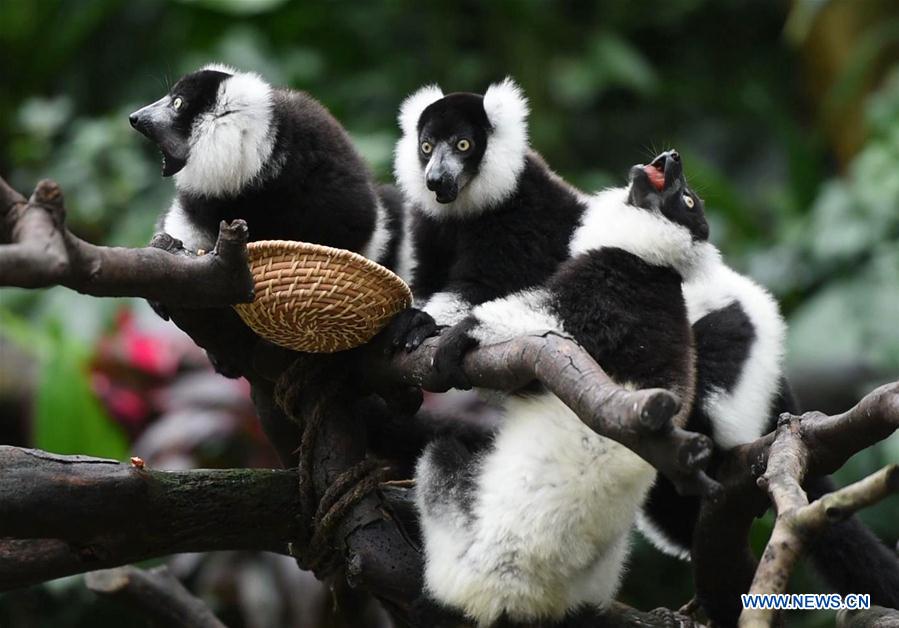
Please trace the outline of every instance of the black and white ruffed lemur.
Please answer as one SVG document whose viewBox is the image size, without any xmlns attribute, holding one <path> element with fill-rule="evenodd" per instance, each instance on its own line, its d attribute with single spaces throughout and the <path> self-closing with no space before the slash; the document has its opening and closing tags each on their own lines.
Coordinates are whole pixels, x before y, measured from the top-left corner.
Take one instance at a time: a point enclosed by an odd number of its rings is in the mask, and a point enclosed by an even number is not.
<svg viewBox="0 0 899 628">
<path fill-rule="evenodd" d="M 425 86 L 402 102 L 399 118 L 402 134 L 395 152 L 395 176 L 408 206 L 410 232 L 404 241 L 403 267 L 410 267 L 416 307 L 395 320 L 391 333 L 395 343 L 413 349 L 438 326 L 452 325 L 463 318 L 472 306 L 544 283 L 569 255 L 569 243 L 588 205 L 583 194 L 558 177 L 528 144 L 528 103 L 521 90 L 510 78 L 490 86 L 483 95 L 468 93 L 444 94 L 438 86 Z"/>
<path fill-rule="evenodd" d="M 504 398 L 502 423 L 486 445 L 473 448 L 449 434 L 428 444 L 416 468 L 417 500 L 426 559 L 425 593 L 436 603 L 486 627 L 497 622 L 549 622 L 559 625 L 576 624 L 580 613 L 607 605 L 614 597 L 627 559 L 631 529 L 657 472 L 627 448 L 588 429 L 572 411 L 550 392 L 527 390 Z M 694 372 L 693 340 L 681 284 L 695 273 L 698 249 L 709 233 L 700 199 L 687 188 L 678 154 L 670 150 L 646 166 L 634 166 L 628 187 L 606 190 L 589 199 L 589 208 L 569 242 L 569 258 L 540 287 L 524 290 L 479 305 L 441 336 L 437 359 L 459 359 L 473 346 L 500 342 L 516 336 L 553 330 L 574 337 L 618 384 L 631 388 L 664 387 L 680 395 L 684 404 L 673 422 L 684 426 L 691 407 Z M 662 178 L 661 189 L 654 187 L 653 176 Z"/>
<path fill-rule="evenodd" d="M 318 102 L 307 93 L 273 87 L 257 75 L 213 63 L 180 78 L 167 95 L 130 115 L 131 126 L 153 141 L 162 153 L 162 176 L 175 176 L 176 197 L 157 222 L 157 230 L 181 241 L 188 252 L 208 251 L 214 248 L 221 221 L 246 220 L 250 241 L 273 239 L 304 241 L 352 250 L 402 273 L 397 266 L 404 216 L 401 196 L 393 186 L 376 186 L 369 170 L 340 123 Z M 258 339 L 229 307 L 209 310 L 210 324 L 232 338 L 235 345 L 254 346 Z M 218 372 L 232 377 L 241 374 L 245 366 L 211 354 L 210 358 Z M 164 317 L 168 317 L 168 307 L 154 302 L 153 308 Z"/>
<path fill-rule="evenodd" d="M 175 176 L 177 196 L 158 222 L 159 229 L 182 241 L 187 251 L 210 250 L 214 247 L 220 222 L 241 218 L 248 223 L 250 241 L 271 239 L 300 240 L 351 250 L 395 268 L 403 219 L 400 197 L 388 188 L 379 191 L 370 172 L 342 126 L 319 102 L 304 92 L 272 87 L 256 74 L 212 63 L 179 79 L 167 95 L 130 115 L 132 126 L 155 143 L 163 155 L 163 176 Z"/>
</svg>

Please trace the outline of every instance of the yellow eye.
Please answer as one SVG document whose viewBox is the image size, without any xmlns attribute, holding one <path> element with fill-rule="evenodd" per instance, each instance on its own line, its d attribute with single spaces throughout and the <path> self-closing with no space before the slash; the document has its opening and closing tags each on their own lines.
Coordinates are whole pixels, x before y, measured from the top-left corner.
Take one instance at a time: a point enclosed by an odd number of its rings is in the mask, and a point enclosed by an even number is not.
<svg viewBox="0 0 899 628">
<path fill-rule="evenodd" d="M 423 142 L 421 145 L 421 152 L 425 154 L 429 154 L 433 151 L 433 146 L 428 142 Z"/>
<path fill-rule="evenodd" d="M 694 206 L 694 201 L 692 197 L 688 195 L 683 195 L 683 199 L 688 208 L 692 209 Z"/>
<path fill-rule="evenodd" d="M 177 97 L 173 100 L 172 104 L 173 108 L 177 111 L 182 107 L 183 103 L 183 99 L 181 97 Z"/>
<path fill-rule="evenodd" d="M 462 139 L 458 141 L 456 146 L 458 150 L 464 152 L 470 149 L 471 145 L 470 141 L 466 139 Z"/>
</svg>

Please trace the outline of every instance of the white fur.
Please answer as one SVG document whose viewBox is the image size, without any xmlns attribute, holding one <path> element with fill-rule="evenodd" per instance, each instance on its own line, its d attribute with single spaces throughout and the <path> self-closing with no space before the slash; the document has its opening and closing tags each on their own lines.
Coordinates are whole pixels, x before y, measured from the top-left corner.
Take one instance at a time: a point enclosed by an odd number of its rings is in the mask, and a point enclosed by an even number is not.
<svg viewBox="0 0 899 628">
<path fill-rule="evenodd" d="M 279 163 L 271 158 L 276 136 L 272 123 L 273 111 L 272 88 L 256 74 L 237 72 L 230 68 L 215 65 L 205 67 L 234 74 L 220 83 L 214 107 L 197 118 L 191 130 L 189 155 L 185 167 L 175 176 L 177 189 L 193 194 L 209 196 L 234 195 L 259 176 L 277 174 Z"/>
<path fill-rule="evenodd" d="M 411 285 L 413 280 L 413 275 L 416 267 L 415 248 L 412 240 L 413 236 L 411 222 L 412 218 L 408 205 L 404 204 L 403 208 L 404 212 L 402 224 L 402 231 L 400 235 L 401 239 L 399 243 L 396 270 L 396 274 L 402 278 L 407 283 Z"/>
<path fill-rule="evenodd" d="M 444 97 L 442 90 L 438 85 L 432 84 L 421 88 L 406 98 L 401 105 L 398 119 L 401 130 L 404 136 L 414 136 L 416 157 L 418 152 L 418 125 L 421 115 L 426 108 Z"/>
<path fill-rule="evenodd" d="M 440 292 L 432 295 L 420 309 L 430 314 L 438 325 L 454 325 L 466 317 L 471 308 L 471 304 L 466 301 L 454 292 Z"/>
<path fill-rule="evenodd" d="M 213 62 L 205 65 L 200 69 L 206 71 L 213 71 L 233 75 L 237 74 L 239 72 L 235 67 L 231 66 L 225 64 Z"/>
<path fill-rule="evenodd" d="M 427 557 L 425 578 L 427 590 L 438 600 L 461 609 L 480 625 L 488 625 L 506 611 L 511 620 L 560 619 L 567 611 L 587 603 L 601 608 L 614 598 L 628 552 L 628 538 L 636 512 L 654 478 L 653 468 L 624 446 L 591 431 L 556 396 L 545 394 L 533 398 L 508 400 L 507 415 L 490 450 L 481 458 L 476 477 L 476 495 L 471 518 L 451 499 L 429 503 L 422 497 L 440 486 L 428 449 L 417 466 L 418 500 Z"/>
<path fill-rule="evenodd" d="M 591 250 L 606 247 L 616 247 L 629 252 L 651 264 L 671 267 L 677 270 L 684 280 L 688 280 L 700 267 L 706 257 L 714 254 L 715 248 L 707 243 L 695 242 L 687 228 L 669 220 L 659 213 L 633 206 L 627 203 L 628 187 L 605 189 L 588 198 L 588 208 L 568 247 L 572 256 Z"/>
<path fill-rule="evenodd" d="M 658 528 L 642 511 L 638 512 L 636 520 L 638 531 L 658 549 L 664 553 L 682 560 L 690 561 L 690 550 L 682 547 L 670 540 L 661 528 Z"/>
<path fill-rule="evenodd" d="M 369 259 L 380 263 L 390 241 L 391 234 L 387 224 L 387 217 L 386 210 L 379 199 L 376 205 L 376 215 L 375 226 L 370 239 L 363 251 L 363 255 Z"/>
<path fill-rule="evenodd" d="M 478 320 L 478 324 L 469 332 L 482 345 L 495 344 L 524 335 L 552 330 L 562 332 L 562 324 L 549 308 L 549 292 L 543 289 L 533 289 L 520 292 L 476 306 L 471 312 Z"/>
<path fill-rule="evenodd" d="M 776 301 L 763 287 L 726 266 L 718 256 L 710 256 L 693 279 L 684 284 L 684 294 L 692 324 L 710 312 L 737 301 L 754 326 L 755 336 L 747 359 L 733 391 L 713 390 L 706 398 L 704 409 L 712 421 L 714 442 L 726 449 L 755 440 L 764 433 L 770 419 L 770 409 L 779 389 L 782 370 L 786 326 Z"/>
<path fill-rule="evenodd" d="M 163 232 L 182 241 L 184 248 L 195 253 L 200 249 L 208 251 L 214 249 L 215 241 L 210 239 L 208 233 L 196 227 L 194 222 L 186 214 L 176 197 L 165 216 L 162 227 Z"/>
<path fill-rule="evenodd" d="M 447 218 L 478 214 L 499 204 L 515 191 L 528 152 L 527 100 L 518 86 L 510 77 L 501 82 L 491 85 L 484 95 L 484 108 L 492 129 L 488 133 L 487 146 L 478 173 L 459 192 L 455 201 L 443 204 L 437 202 L 434 192 L 427 189 L 425 173 L 419 160 L 419 144 L 418 121 L 425 108 L 444 96 L 438 86 L 424 87 L 404 101 L 399 116 L 403 135 L 396 146 L 394 170 L 398 184 L 408 199 L 428 215 L 437 218 Z"/>
</svg>

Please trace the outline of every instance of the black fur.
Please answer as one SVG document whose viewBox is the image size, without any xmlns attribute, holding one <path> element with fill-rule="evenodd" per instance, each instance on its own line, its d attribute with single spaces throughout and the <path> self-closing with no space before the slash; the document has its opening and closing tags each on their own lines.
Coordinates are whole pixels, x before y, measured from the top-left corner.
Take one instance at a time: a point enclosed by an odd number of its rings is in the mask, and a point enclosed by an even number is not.
<svg viewBox="0 0 899 628">
<path fill-rule="evenodd" d="M 442 381 L 442 385 L 436 388 L 440 390 L 448 390 L 452 388 L 467 390 L 472 387 L 470 380 L 461 367 L 463 359 L 466 353 L 477 345 L 475 339 L 471 337 L 469 332 L 477 323 L 477 319 L 470 315 L 459 323 L 453 326 L 442 334 L 438 350 L 435 355 L 433 366 Z"/>
<path fill-rule="evenodd" d="M 487 146 L 490 124 L 484 109 L 482 95 L 467 93 L 452 93 L 427 107 L 421 114 L 418 125 L 419 137 L 419 159 L 423 170 L 434 155 L 442 152 L 463 165 L 461 175 L 452 176 L 437 170 L 431 174 L 428 188 L 434 190 L 438 199 L 454 200 L 462 184 L 476 175 Z M 468 147 L 464 150 L 460 148 L 460 141 L 467 142 Z"/>
<path fill-rule="evenodd" d="M 179 192 L 181 205 L 199 227 L 214 240 L 220 221 L 241 218 L 248 222 L 250 240 L 282 239 L 312 242 L 360 252 L 369 240 L 375 226 L 376 196 L 368 168 L 351 144 L 346 132 L 324 107 L 306 94 L 277 89 L 274 93 L 274 131 L 278 137 L 270 162 L 285 161 L 277 176 L 254 181 L 237 194 L 208 197 Z"/>
<path fill-rule="evenodd" d="M 652 265 L 630 253 L 616 248 L 602 248 L 579 256 L 563 265 L 547 284 L 552 297 L 552 306 L 567 332 L 575 338 L 615 381 L 632 383 L 640 388 L 658 387 L 682 391 L 693 368 L 692 339 L 685 302 L 681 290 L 681 277 L 674 269 Z"/>
<path fill-rule="evenodd" d="M 276 138 L 271 156 L 258 175 L 235 194 L 223 191 L 207 195 L 178 190 L 178 202 L 193 226 L 201 233 L 201 248 L 211 249 L 217 236 L 220 222 L 239 218 L 248 222 L 250 241 L 273 239 L 302 240 L 361 252 L 370 240 L 376 223 L 378 197 L 369 169 L 353 146 L 346 131 L 321 104 L 305 93 L 284 89 L 272 89 L 272 122 L 268 133 Z M 214 108 L 220 84 L 232 75 L 220 71 L 202 70 L 180 78 L 167 97 L 133 114 L 131 120 L 134 127 L 158 144 L 166 159 L 166 169 L 178 171 L 189 157 L 186 145 L 196 118 Z M 395 266 L 399 239 L 402 233 L 401 201 L 391 186 L 380 189 L 387 214 L 387 226 L 391 237 L 381 260 Z M 176 111 L 173 105 L 177 98 L 184 104 Z M 177 166 L 168 166 L 171 160 L 182 160 Z M 241 112 L 225 112 L 218 116 L 237 115 Z"/>
<path fill-rule="evenodd" d="M 419 213 L 413 223 L 417 267 L 414 274 L 413 283 L 417 298 L 425 298 L 437 292 L 446 291 L 457 293 L 468 303 L 475 305 L 544 283 L 563 261 L 569 257 L 569 243 L 586 207 L 576 196 L 575 191 L 553 174 L 538 153 L 529 152 L 516 189 L 506 200 L 496 207 L 463 219 L 448 219 L 439 221 Z"/>
<path fill-rule="evenodd" d="M 221 221 L 246 220 L 250 241 L 274 239 L 305 241 L 362 252 L 375 231 L 378 199 L 370 171 L 352 144 L 345 130 L 322 105 L 305 93 L 275 88 L 271 92 L 272 120 L 267 132 L 276 138 L 270 157 L 256 177 L 235 193 L 223 189 L 218 193 L 201 194 L 179 189 L 177 194 L 178 206 L 189 224 L 192 252 L 199 248 L 210 250 L 214 247 Z M 228 73 L 202 69 L 179 79 L 167 97 L 132 114 L 131 125 L 158 144 L 164 155 L 164 174 L 174 174 L 189 161 L 189 138 L 197 117 L 214 109 L 222 82 L 232 77 Z M 402 210 L 395 189 L 382 188 L 389 239 L 382 260 L 395 266 L 399 239 L 402 235 Z M 239 376 L 245 365 L 231 364 L 210 355 L 217 371 L 229 376 Z M 231 325 L 236 316 L 230 309 L 217 311 L 217 317 Z M 154 303 L 154 307 L 164 318 L 168 313 L 164 305 Z M 240 115 L 239 111 L 224 111 L 219 116 Z M 165 222 L 167 212 L 159 221 L 160 228 Z"/>
<path fill-rule="evenodd" d="M 852 516 L 844 521 L 826 526 L 823 532 L 812 541 L 809 549 L 814 567 L 834 590 L 844 595 L 848 593 L 870 593 L 871 604 L 899 609 L 899 556 L 884 543 L 856 516 Z M 811 501 L 827 493 L 834 491 L 836 487 L 829 477 L 810 478 L 804 486 Z"/>
<path fill-rule="evenodd" d="M 549 296 L 546 304 L 562 328 L 574 337 L 614 380 L 641 388 L 660 387 L 686 394 L 685 408 L 689 408 L 694 365 L 692 332 L 681 287 L 683 278 L 674 268 L 651 264 L 634 254 L 619 248 L 605 247 L 586 252 L 562 262 L 554 273 L 541 283 Z M 464 512 L 477 499 L 476 486 L 470 480 L 478 471 L 478 454 L 467 449 L 454 438 L 444 437 L 428 446 L 433 463 L 424 499 L 443 502 L 449 499 Z M 468 384 L 460 367 L 466 351 L 479 344 L 470 334 L 472 327 L 483 323 L 474 314 L 441 334 L 434 367 L 448 374 L 456 373 L 456 386 Z M 592 612 L 574 613 L 554 626 L 592 625 L 585 620 Z M 430 609 L 443 608 L 431 602 Z M 500 621 L 497 625 L 515 625 Z"/>
<path fill-rule="evenodd" d="M 573 189 L 552 173 L 539 155 L 531 150 L 527 156 L 516 190 L 499 206 L 462 218 L 435 219 L 417 210 L 411 216 L 411 236 L 416 264 L 411 280 L 416 301 L 424 301 L 438 292 L 452 292 L 472 306 L 544 283 L 569 256 L 569 242 L 586 208 Z M 391 324 L 386 333 L 396 336 L 395 346 L 415 347 L 420 339 L 406 339 L 403 327 Z"/>
<path fill-rule="evenodd" d="M 813 565 L 832 589 L 840 593 L 870 593 L 872 604 L 899 609 L 899 557 L 855 515 L 844 521 L 828 525 L 810 544 L 809 551 Z M 747 337 L 745 315 L 741 316 L 730 306 L 708 315 L 694 324 L 697 347 L 698 377 L 697 398 L 686 429 L 710 435 L 710 421 L 702 411 L 703 397 L 710 391 L 709 384 L 732 387 L 739 373 L 732 370 L 740 365 L 738 356 Z M 691 496 L 681 496 L 667 479 L 660 475 L 651 490 L 643 512 L 672 544 L 687 552 L 691 549 L 700 506 L 699 498 Z M 786 379 L 782 379 L 780 388 L 769 412 L 771 418 L 762 433 L 772 432 L 781 413 L 800 414 L 800 408 Z M 833 481 L 827 475 L 807 479 L 804 486 L 810 501 L 836 489 Z M 727 337 L 732 339 L 735 358 L 724 360 L 720 358 L 726 355 Z M 714 476 L 721 450 L 715 452 L 708 471 Z M 711 317 L 722 325 L 699 325 Z"/>
<path fill-rule="evenodd" d="M 636 206 L 658 211 L 671 221 L 687 227 L 695 240 L 707 240 L 709 236 L 709 227 L 704 211 L 703 201 L 698 195 L 687 187 L 679 154 L 676 150 L 669 150 L 656 157 L 651 164 L 634 166 L 630 174 L 633 183 L 630 196 L 631 203 Z M 663 189 L 659 190 L 651 183 L 649 173 L 654 172 L 663 175 Z"/>
</svg>

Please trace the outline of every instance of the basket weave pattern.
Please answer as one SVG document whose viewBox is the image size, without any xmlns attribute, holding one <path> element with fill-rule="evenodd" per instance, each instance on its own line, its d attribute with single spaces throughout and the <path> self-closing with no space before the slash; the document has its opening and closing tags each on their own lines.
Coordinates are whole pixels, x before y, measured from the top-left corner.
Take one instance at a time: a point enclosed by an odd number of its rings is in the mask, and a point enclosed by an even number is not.
<svg viewBox="0 0 899 628">
<path fill-rule="evenodd" d="M 248 243 L 249 264 L 255 283 L 255 298 L 253 302 L 233 306 L 245 323 L 259 335 L 276 344 L 298 351 L 321 353 L 330 353 L 352 348 L 365 343 L 378 333 L 394 315 L 411 304 L 411 291 L 402 279 L 387 269 L 352 251 L 301 242 L 271 240 Z"/>
</svg>

